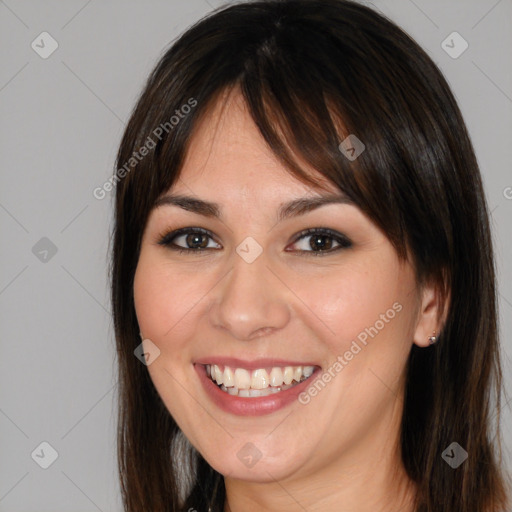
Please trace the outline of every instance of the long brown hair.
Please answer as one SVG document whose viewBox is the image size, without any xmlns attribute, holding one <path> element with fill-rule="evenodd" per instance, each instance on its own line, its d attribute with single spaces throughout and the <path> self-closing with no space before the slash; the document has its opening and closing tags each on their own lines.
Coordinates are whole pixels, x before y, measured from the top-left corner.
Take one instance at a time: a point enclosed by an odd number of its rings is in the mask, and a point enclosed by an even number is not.
<svg viewBox="0 0 512 512">
<path fill-rule="evenodd" d="M 506 484 L 499 462 L 499 413 L 501 388 L 494 261 L 486 200 L 474 151 L 457 103 L 440 70 L 411 38 L 388 19 L 365 6 L 349 0 L 267 0 L 232 5 L 207 16 L 184 33 L 163 56 L 149 78 L 122 138 L 113 181 L 117 182 L 112 262 L 112 298 L 119 370 L 118 460 L 123 500 L 126 512 L 198 510 L 223 511 L 225 496 L 224 480 L 188 443 L 158 395 L 145 366 L 133 355 L 140 340 L 133 298 L 133 280 L 147 217 L 159 196 L 176 182 L 196 123 L 227 90 L 239 88 L 264 139 L 293 175 L 305 183 L 318 184 L 297 162 L 303 159 L 342 191 L 387 235 L 400 257 L 413 261 L 418 283 L 434 282 L 448 305 L 446 321 L 435 346 L 424 349 L 413 346 L 408 360 L 401 437 L 403 465 L 418 489 L 416 512 L 504 512 L 506 505 Z M 340 152 L 339 143 L 349 134 L 355 134 L 367 147 L 357 160 L 351 161 Z M 468 460 L 453 470 L 440 455 L 454 441 L 468 452 Z"/>
</svg>

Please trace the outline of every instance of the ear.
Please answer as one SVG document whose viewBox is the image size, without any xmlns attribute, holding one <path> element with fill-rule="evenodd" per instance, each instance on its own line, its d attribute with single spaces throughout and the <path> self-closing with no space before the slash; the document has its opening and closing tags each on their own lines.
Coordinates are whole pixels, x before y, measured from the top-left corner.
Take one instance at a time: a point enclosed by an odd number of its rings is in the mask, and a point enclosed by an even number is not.
<svg viewBox="0 0 512 512">
<path fill-rule="evenodd" d="M 444 325 L 446 318 L 450 301 L 450 293 L 446 293 L 444 299 L 438 284 L 433 283 L 424 286 L 421 293 L 420 309 L 418 313 L 418 319 L 413 338 L 414 343 L 421 347 L 426 347 L 430 346 L 430 337 L 434 336 L 438 337 Z"/>
</svg>

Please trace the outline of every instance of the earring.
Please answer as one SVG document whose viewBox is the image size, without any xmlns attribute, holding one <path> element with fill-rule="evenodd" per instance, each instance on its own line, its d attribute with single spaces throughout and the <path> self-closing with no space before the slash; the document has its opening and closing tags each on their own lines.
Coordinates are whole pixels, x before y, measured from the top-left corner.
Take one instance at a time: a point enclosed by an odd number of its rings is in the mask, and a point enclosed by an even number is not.
<svg viewBox="0 0 512 512">
<path fill-rule="evenodd" d="M 432 345 L 436 343 L 437 341 L 436 331 L 434 331 L 432 336 L 429 336 L 428 339 L 430 345 Z"/>
</svg>

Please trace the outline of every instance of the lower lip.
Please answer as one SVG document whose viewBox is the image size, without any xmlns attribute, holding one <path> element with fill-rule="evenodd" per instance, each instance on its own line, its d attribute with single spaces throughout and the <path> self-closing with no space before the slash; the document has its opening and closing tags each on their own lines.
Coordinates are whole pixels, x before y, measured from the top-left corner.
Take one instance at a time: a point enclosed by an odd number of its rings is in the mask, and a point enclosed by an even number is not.
<svg viewBox="0 0 512 512">
<path fill-rule="evenodd" d="M 311 383 L 317 371 L 317 370 L 307 379 L 300 383 L 286 390 L 266 396 L 249 398 L 234 396 L 223 391 L 207 376 L 205 366 L 201 364 L 194 364 L 195 369 L 207 394 L 218 407 L 229 413 L 242 416 L 258 416 L 272 413 L 285 407 L 298 400 L 299 394 L 307 388 Z"/>
</svg>

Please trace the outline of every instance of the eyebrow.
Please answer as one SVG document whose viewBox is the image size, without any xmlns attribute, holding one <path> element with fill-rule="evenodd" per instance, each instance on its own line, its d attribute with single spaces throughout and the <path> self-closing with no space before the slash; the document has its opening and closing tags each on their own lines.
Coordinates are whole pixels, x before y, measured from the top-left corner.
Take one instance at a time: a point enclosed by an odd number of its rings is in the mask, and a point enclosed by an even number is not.
<svg viewBox="0 0 512 512">
<path fill-rule="evenodd" d="M 330 195 L 311 197 L 302 197 L 280 205 L 276 219 L 280 222 L 291 217 L 299 216 L 326 205 L 335 204 L 355 204 L 346 194 L 338 194 L 336 195 Z M 221 208 L 219 204 L 201 199 L 192 196 L 168 194 L 158 199 L 155 204 L 155 208 L 166 205 L 171 206 L 176 206 L 188 211 L 207 217 L 212 217 L 222 219 Z"/>
</svg>

